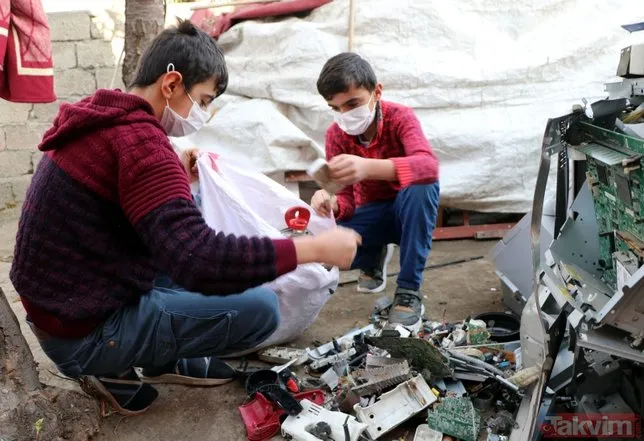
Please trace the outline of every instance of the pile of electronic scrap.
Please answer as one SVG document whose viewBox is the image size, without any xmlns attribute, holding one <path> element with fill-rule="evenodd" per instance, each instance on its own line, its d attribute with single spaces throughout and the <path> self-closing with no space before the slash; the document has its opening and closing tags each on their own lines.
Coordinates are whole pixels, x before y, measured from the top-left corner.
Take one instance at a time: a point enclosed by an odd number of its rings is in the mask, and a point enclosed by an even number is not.
<svg viewBox="0 0 644 441">
<path fill-rule="evenodd" d="M 265 441 L 281 432 L 283 437 L 299 441 L 348 441 L 388 439 L 476 441 L 480 439 L 506 440 L 514 425 L 513 416 L 521 400 L 524 388 L 537 379 L 538 371 L 522 370 L 519 341 L 493 342 L 498 329 L 491 320 L 470 319 L 457 323 L 426 321 L 414 329 L 389 325 L 386 320 L 386 309 L 377 305 L 370 325 L 313 348 L 301 349 L 274 347 L 260 351 L 259 360 L 278 365 L 273 368 L 255 371 L 246 378 L 246 387 L 251 401 L 239 407 L 250 441 Z M 405 432 L 411 425 L 413 438 L 402 438 Z"/>
</svg>

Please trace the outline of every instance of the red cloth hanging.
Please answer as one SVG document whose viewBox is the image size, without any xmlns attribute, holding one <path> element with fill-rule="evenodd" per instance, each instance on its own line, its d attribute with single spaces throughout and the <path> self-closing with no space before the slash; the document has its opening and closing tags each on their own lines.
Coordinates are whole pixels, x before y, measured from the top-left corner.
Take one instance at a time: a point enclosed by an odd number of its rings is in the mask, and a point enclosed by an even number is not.
<svg viewBox="0 0 644 441">
<path fill-rule="evenodd" d="M 54 92 L 53 63 L 51 39 L 48 21 L 42 5 L 41 0 L 0 0 L 0 98 L 13 102 L 28 103 L 47 103 L 56 101 L 56 96 Z"/>
</svg>

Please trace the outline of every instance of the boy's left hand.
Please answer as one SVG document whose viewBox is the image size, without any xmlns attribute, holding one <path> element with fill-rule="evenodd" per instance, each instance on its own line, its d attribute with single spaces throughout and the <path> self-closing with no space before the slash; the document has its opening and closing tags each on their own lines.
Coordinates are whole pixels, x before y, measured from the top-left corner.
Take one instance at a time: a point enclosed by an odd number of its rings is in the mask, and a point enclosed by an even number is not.
<svg viewBox="0 0 644 441">
<path fill-rule="evenodd" d="M 369 161 L 368 159 L 353 155 L 342 154 L 332 158 L 328 163 L 330 172 L 331 179 L 335 182 L 345 185 L 352 185 L 366 179 L 368 175 L 368 167 Z"/>
<path fill-rule="evenodd" d="M 191 183 L 199 180 L 198 171 L 196 162 L 198 158 L 199 154 L 199 148 L 189 148 L 180 152 L 180 159 L 188 176 Z"/>
</svg>

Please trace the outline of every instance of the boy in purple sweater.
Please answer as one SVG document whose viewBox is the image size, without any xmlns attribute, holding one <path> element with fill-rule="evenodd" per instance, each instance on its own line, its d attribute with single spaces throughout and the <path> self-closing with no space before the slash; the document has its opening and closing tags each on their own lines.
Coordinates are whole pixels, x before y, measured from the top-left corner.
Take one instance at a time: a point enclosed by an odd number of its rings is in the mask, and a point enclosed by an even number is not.
<svg viewBox="0 0 644 441">
<path fill-rule="evenodd" d="M 158 35 L 140 59 L 137 75 L 129 93 L 104 89 L 75 104 L 63 104 L 50 129 L 45 134 L 39 149 L 45 152 L 28 190 L 21 217 L 10 277 L 27 312 L 29 322 L 42 347 L 63 374 L 79 380 L 86 391 L 108 401 L 116 411 L 128 415 L 144 412 L 158 394 L 149 383 L 172 383 L 209 386 L 232 380 L 232 369 L 214 357 L 251 349 L 270 336 L 280 322 L 276 293 L 259 286 L 295 269 L 299 263 L 318 262 L 347 267 L 354 258 L 359 237 L 355 232 L 340 228 L 312 237 L 279 240 L 228 236 L 209 229 L 191 197 L 188 175 L 166 136 L 185 136 L 199 129 L 208 118 L 207 106 L 226 89 L 228 77 L 224 57 L 213 39 L 187 21 Z M 143 367 L 142 379 L 132 368 Z"/>
</svg>

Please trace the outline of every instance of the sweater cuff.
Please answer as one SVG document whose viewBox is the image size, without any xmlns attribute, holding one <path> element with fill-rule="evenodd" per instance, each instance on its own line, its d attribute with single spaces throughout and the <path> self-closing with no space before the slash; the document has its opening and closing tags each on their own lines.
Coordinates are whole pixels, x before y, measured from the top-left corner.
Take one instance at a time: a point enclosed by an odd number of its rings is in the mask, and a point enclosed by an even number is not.
<svg viewBox="0 0 644 441">
<path fill-rule="evenodd" d="M 277 277 L 290 272 L 296 269 L 297 265 L 297 258 L 295 246 L 291 239 L 278 239 L 272 241 L 275 249 L 276 264 Z"/>
<path fill-rule="evenodd" d="M 344 221 L 348 220 L 353 216 L 354 208 L 350 203 L 348 203 L 342 198 L 338 197 L 337 201 L 338 205 L 338 212 L 335 219 L 337 221 Z"/>
<path fill-rule="evenodd" d="M 413 183 L 413 172 L 408 157 L 399 157 L 395 158 L 389 158 L 394 164 L 396 171 L 400 188 L 405 188 L 409 186 Z"/>
</svg>

